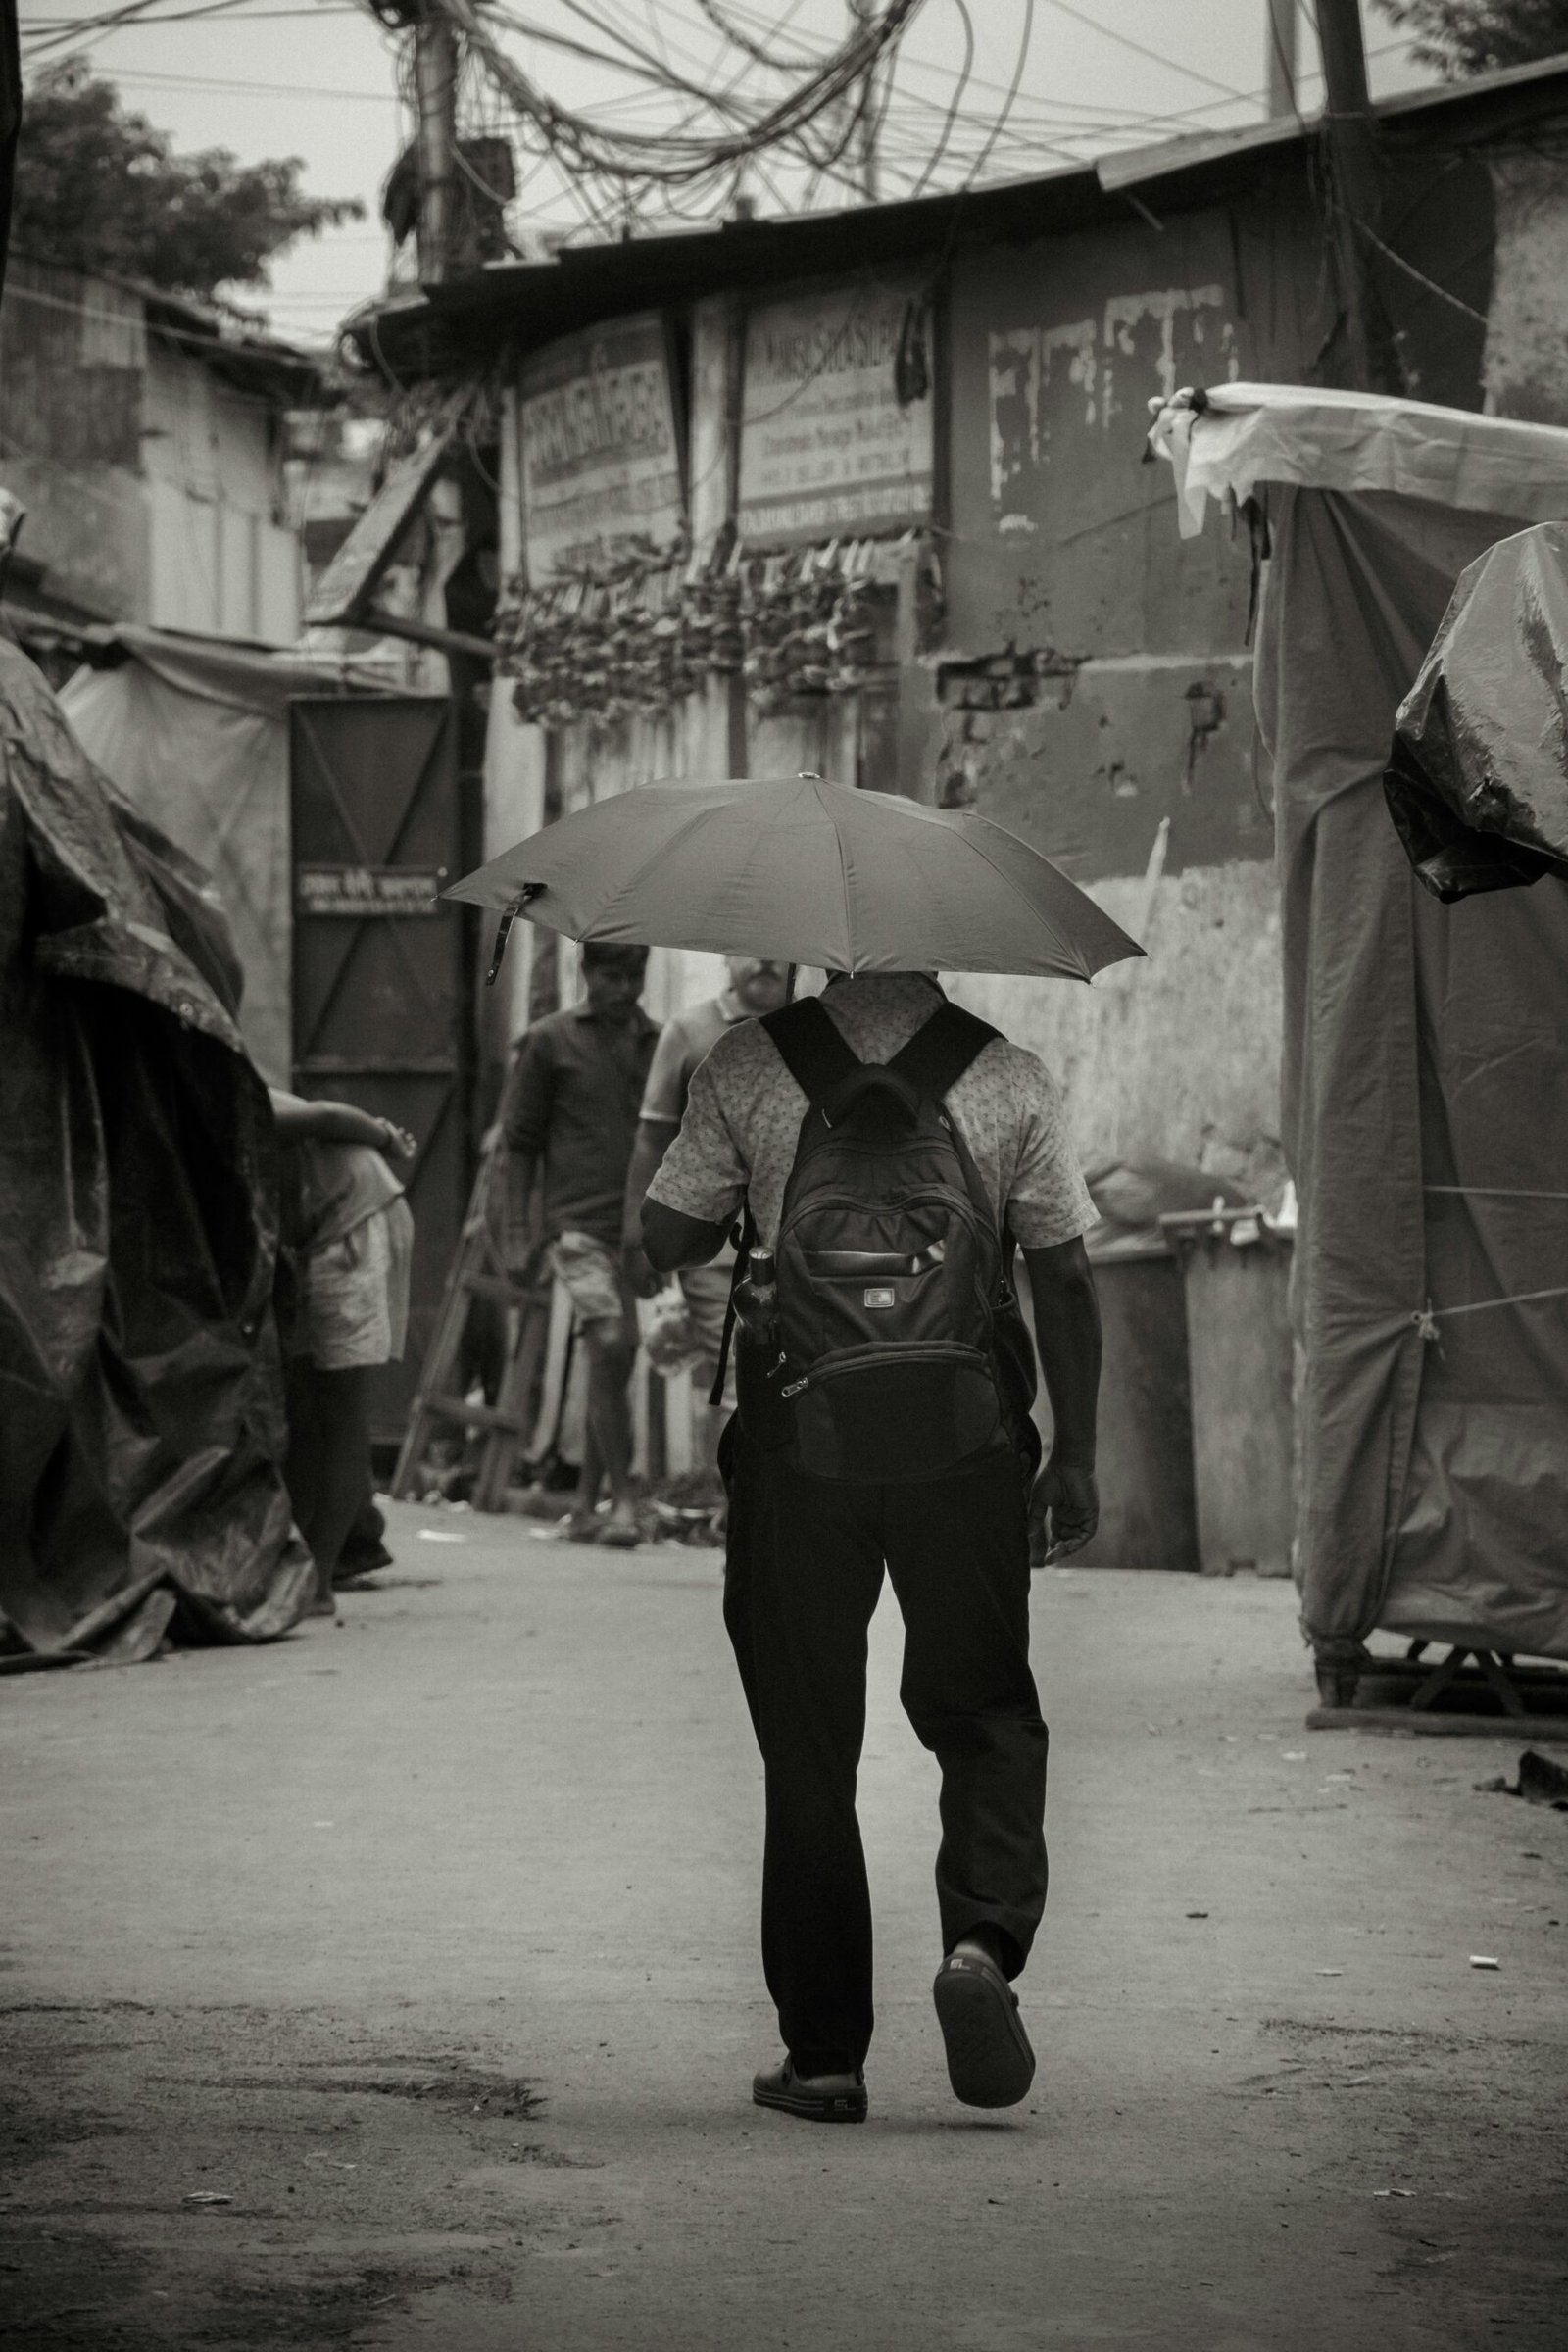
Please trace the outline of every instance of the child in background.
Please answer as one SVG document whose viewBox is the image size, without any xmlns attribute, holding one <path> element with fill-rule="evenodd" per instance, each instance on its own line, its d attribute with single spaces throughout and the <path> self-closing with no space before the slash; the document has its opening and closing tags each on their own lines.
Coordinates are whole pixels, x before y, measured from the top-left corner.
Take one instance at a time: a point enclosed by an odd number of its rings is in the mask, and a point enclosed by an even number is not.
<svg viewBox="0 0 1568 2352">
<path fill-rule="evenodd" d="M 368 1495 L 370 1484 L 369 1385 L 373 1368 L 401 1357 L 406 1334 L 413 1220 L 403 1188 L 383 1154 L 409 1160 L 417 1148 L 408 1131 L 341 1102 L 312 1101 L 270 1090 L 282 1166 L 282 1242 L 293 1276 L 293 1297 L 279 1316 L 287 1374 L 289 1445 L 285 1475 L 297 1523 L 317 1564 L 316 1613 L 334 1615 L 333 1579 L 349 1531 Z"/>
</svg>

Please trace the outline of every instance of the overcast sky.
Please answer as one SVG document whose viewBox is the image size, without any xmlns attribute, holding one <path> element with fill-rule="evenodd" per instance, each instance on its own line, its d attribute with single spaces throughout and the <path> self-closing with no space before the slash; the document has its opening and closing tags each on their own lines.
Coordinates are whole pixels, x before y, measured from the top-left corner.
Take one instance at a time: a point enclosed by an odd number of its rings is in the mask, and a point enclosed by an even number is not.
<svg viewBox="0 0 1568 2352">
<path fill-rule="evenodd" d="M 46 54 L 36 35 L 73 26 L 71 41 L 180 148 L 226 146 L 243 160 L 299 155 L 311 192 L 364 199 L 367 220 L 296 248 L 274 265 L 271 293 L 255 298 L 279 332 L 324 341 L 345 313 L 384 284 L 388 243 L 375 216 L 380 186 L 408 129 L 396 93 L 396 42 L 356 0 L 235 0 L 216 18 L 171 22 L 201 0 L 157 0 L 148 19 L 88 35 L 83 22 L 106 13 L 113 0 L 21 0 L 24 60 Z M 971 0 L 977 44 L 958 134 L 937 184 L 957 184 L 996 117 L 1030 33 L 1011 120 L 987 163 L 985 176 L 1015 176 L 1114 145 L 1259 119 L 1264 111 L 1266 0 Z M 612 24 L 707 87 L 721 67 L 741 90 L 780 95 L 790 79 L 753 67 L 715 35 L 697 0 L 516 0 L 510 14 L 594 46 L 610 47 L 592 21 Z M 900 194 L 934 148 L 965 50 L 958 0 L 926 0 L 903 48 L 886 133 L 886 195 Z M 511 52 L 559 100 L 649 125 L 672 103 L 603 68 L 511 30 Z M 769 37 L 781 53 L 793 38 L 818 50 L 846 24 L 848 0 L 730 0 L 732 19 Z M 1363 0 L 1373 89 L 1382 94 L 1428 79 L 1371 0 Z M 538 226 L 582 225 L 567 190 L 541 181 L 530 193 L 527 218 Z M 1301 105 L 1316 105 L 1321 93 L 1308 0 L 1300 0 Z"/>
</svg>

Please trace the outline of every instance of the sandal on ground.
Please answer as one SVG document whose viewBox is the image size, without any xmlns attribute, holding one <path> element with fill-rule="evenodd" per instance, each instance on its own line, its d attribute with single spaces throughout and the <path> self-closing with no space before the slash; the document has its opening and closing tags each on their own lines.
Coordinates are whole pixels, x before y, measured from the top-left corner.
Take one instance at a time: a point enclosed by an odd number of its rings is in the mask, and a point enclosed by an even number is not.
<svg viewBox="0 0 1568 2352">
<path fill-rule="evenodd" d="M 860 2123 L 866 2119 L 868 2104 L 863 2075 L 859 2070 L 809 2077 L 798 2075 L 793 2060 L 787 2056 L 776 2068 L 754 2076 L 753 2098 L 756 2104 L 816 2123 Z"/>
<path fill-rule="evenodd" d="M 630 1550 L 639 1546 L 642 1541 L 641 1531 L 633 1519 L 610 1516 L 599 1521 L 598 1542 L 602 1548 Z"/>
<path fill-rule="evenodd" d="M 945 2044 L 950 2081 L 956 2096 L 966 2105 L 998 2109 L 1019 2103 L 1029 2091 L 1035 2070 L 1035 2057 L 1019 2013 L 1017 1999 L 999 1966 L 966 1943 L 944 1958 L 933 1984 L 933 1998 Z"/>
</svg>

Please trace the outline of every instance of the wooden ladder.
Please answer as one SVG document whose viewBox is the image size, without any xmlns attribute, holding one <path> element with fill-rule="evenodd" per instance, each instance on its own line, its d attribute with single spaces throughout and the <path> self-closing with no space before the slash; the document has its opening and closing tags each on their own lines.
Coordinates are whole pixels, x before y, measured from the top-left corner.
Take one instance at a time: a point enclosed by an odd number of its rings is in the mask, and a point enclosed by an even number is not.
<svg viewBox="0 0 1568 2352">
<path fill-rule="evenodd" d="M 393 1498 L 408 1499 L 432 1437 L 442 1426 L 482 1430 L 484 1441 L 472 1501 L 477 1510 L 501 1511 L 512 1471 L 527 1436 L 525 1418 L 546 1337 L 545 1317 L 534 1311 L 533 1285 L 510 1277 L 505 1262 L 505 1213 L 496 1218 L 495 1189 L 506 1163 L 505 1100 L 487 1138 L 444 1295 L 435 1333 L 423 1363 L 391 1486 Z M 482 1298 L 518 1310 L 515 1332 L 511 1333 L 496 1404 L 473 1403 L 457 1392 L 461 1356 L 471 1304 Z"/>
</svg>

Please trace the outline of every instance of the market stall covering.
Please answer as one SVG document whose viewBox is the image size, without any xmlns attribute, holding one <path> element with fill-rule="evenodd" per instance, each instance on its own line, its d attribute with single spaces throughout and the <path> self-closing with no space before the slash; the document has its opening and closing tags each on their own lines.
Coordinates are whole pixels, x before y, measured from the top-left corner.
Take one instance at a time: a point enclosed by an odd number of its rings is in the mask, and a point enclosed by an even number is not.
<svg viewBox="0 0 1568 2352">
<path fill-rule="evenodd" d="M 289 704 L 299 696 L 386 689 L 386 679 L 346 668 L 343 662 L 239 642 L 123 624 L 97 633 L 91 661 L 65 684 L 60 705 L 91 761 L 147 816 L 214 876 L 229 917 L 247 984 L 239 1023 L 252 1055 L 273 1084 L 289 1084 L 291 1057 L 291 873 L 289 808 Z"/>
<path fill-rule="evenodd" d="M 14 646 L 0 642 L 0 1669 L 76 1654 L 148 1655 L 163 1637 L 253 1641 L 280 1634 L 302 1614 L 313 1577 L 278 1469 L 283 1444 L 270 1296 L 276 1234 L 272 1121 L 266 1089 L 235 1025 L 241 976 L 228 927 L 208 876 L 109 787 L 80 750 L 43 678 Z"/>
<path fill-rule="evenodd" d="M 1467 564 L 1525 526 L 1568 516 L 1568 431 L 1408 402 L 1295 387 L 1232 384 L 1162 412 L 1153 438 L 1175 465 L 1182 530 L 1197 532 L 1209 497 L 1260 504 L 1271 539 L 1254 657 L 1258 723 L 1273 765 L 1286 961 L 1284 1143 L 1300 1197 L 1294 1311 L 1300 1351 L 1297 1577 L 1324 1689 L 1342 1697 L 1374 1627 L 1506 1653 L 1568 1658 L 1568 1186 L 1567 893 L 1555 882 L 1445 906 L 1419 885 L 1384 803 L 1383 775 L 1396 721 Z"/>
</svg>

